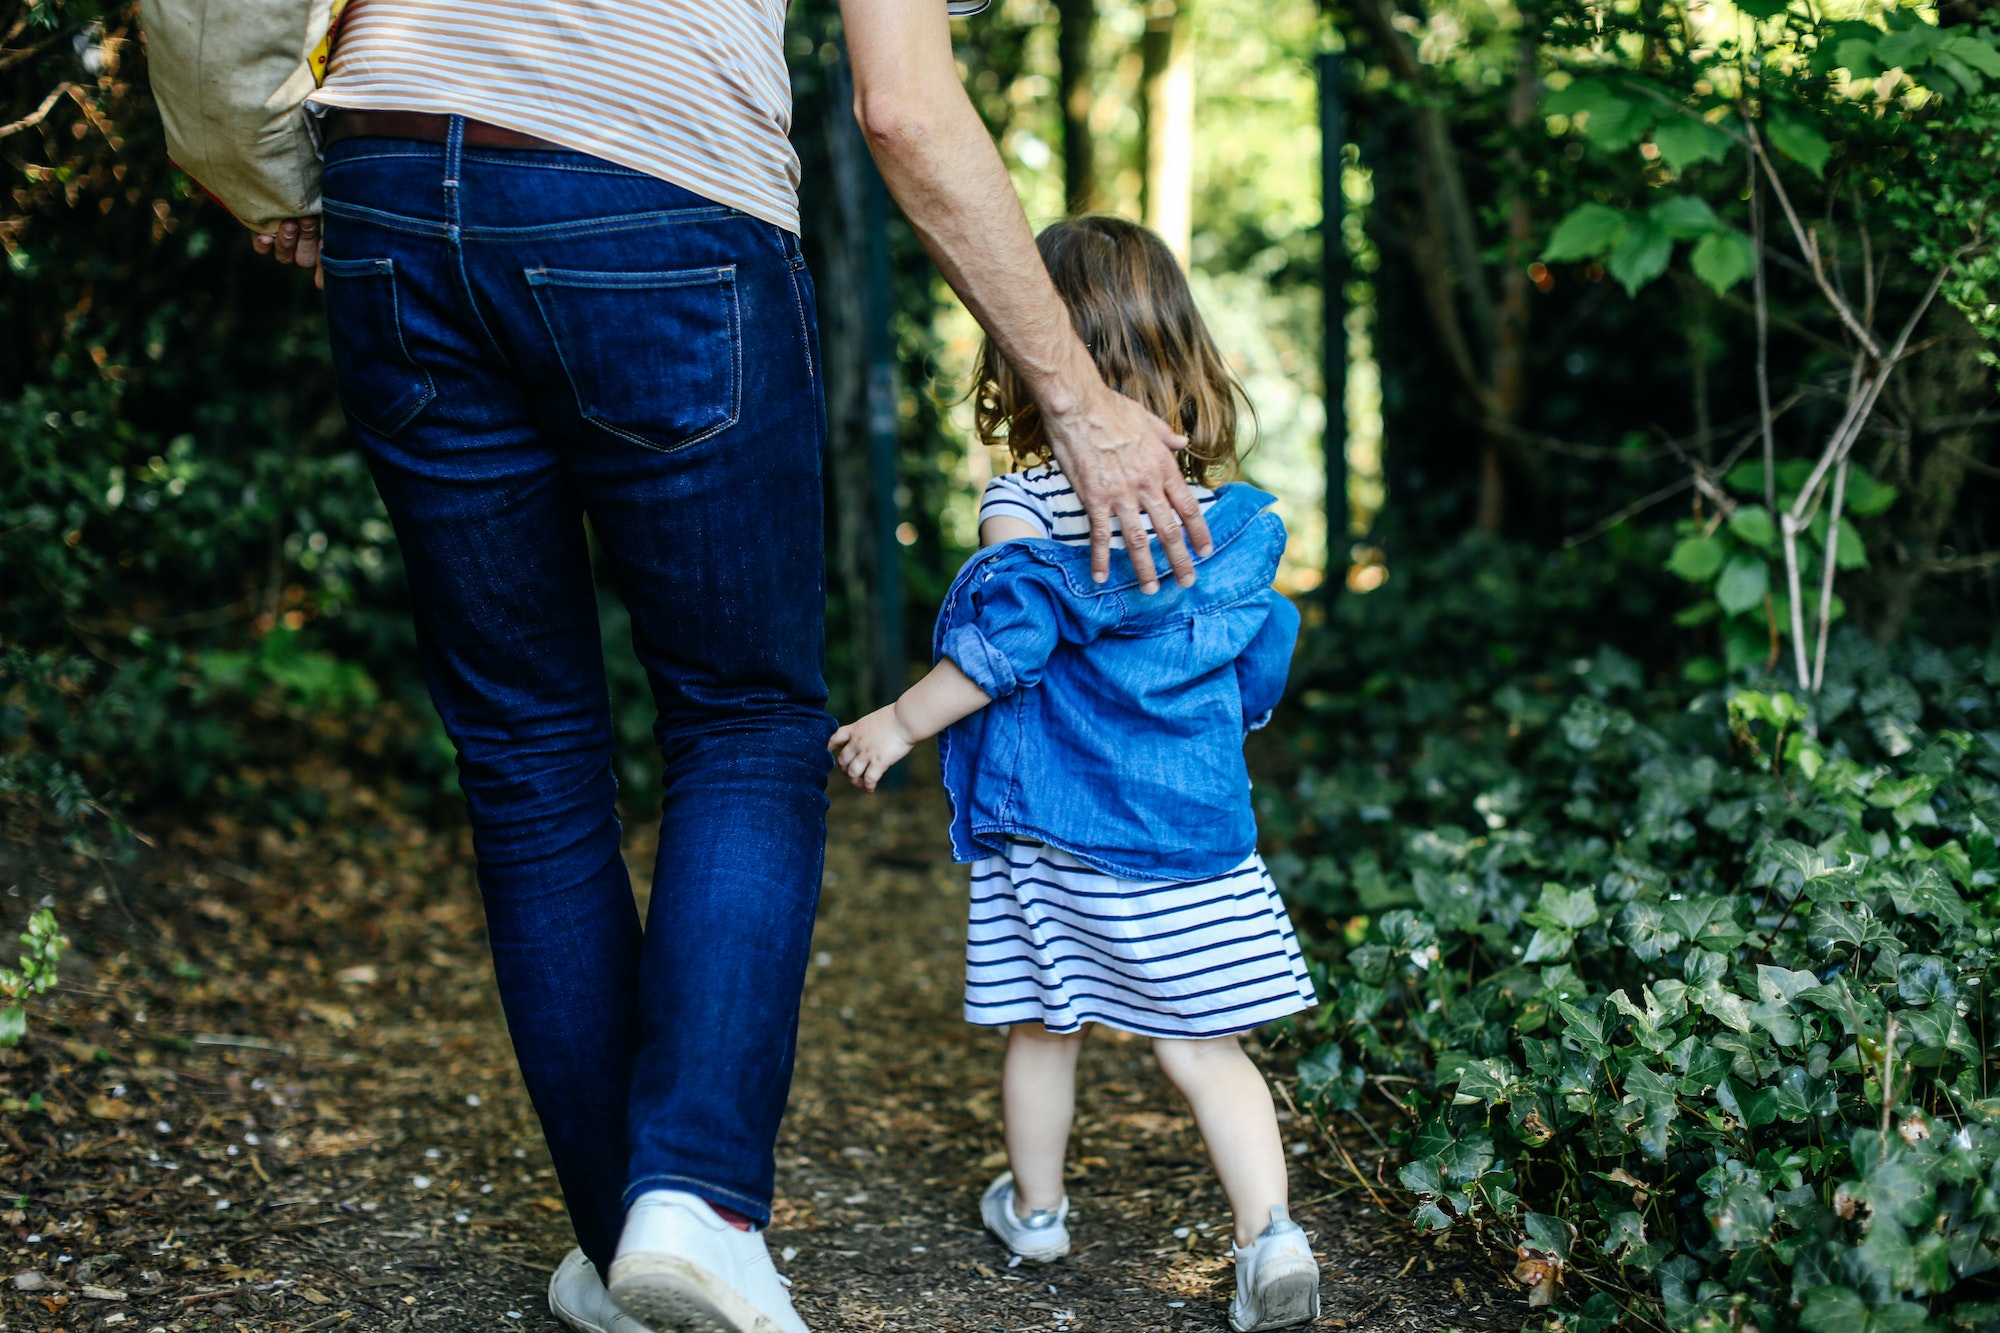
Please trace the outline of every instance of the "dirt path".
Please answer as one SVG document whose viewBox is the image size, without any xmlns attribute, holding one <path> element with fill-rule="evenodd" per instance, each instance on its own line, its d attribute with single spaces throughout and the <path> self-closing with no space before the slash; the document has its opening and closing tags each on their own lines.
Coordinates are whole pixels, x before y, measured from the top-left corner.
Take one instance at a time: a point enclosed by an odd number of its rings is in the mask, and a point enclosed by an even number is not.
<svg viewBox="0 0 2000 1333">
<path fill-rule="evenodd" d="M 292 839 L 222 827 L 183 837 L 124 870 L 78 857 L 18 828 L 0 848 L 1 923 L 12 927 L 35 902 L 52 899 L 77 945 L 63 991 L 19 1050 L 0 1053 L 0 1243 L 8 1246 L 0 1326 L 150 1333 L 226 1330 L 553 1328 L 539 1292 L 567 1240 L 552 1179 L 498 1022 L 461 835 L 427 833 L 367 791 L 341 790 L 324 832 Z M 1100 1035 L 1085 1057 L 1073 1194 L 1076 1253 L 1052 1268 L 1007 1267 L 1004 1251 L 977 1229 L 976 1196 L 998 1166 L 998 1039 L 959 1020 L 964 885 L 944 853 L 942 804 L 926 790 L 877 800 L 838 797 L 771 1241 L 815 1330 L 1221 1329 L 1228 1284 L 1227 1215 L 1187 1116 L 1154 1070 L 1144 1043 Z M 1323 1328 L 1517 1329 L 1526 1309 L 1469 1245 L 1419 1244 L 1398 1219 L 1384 1217 L 1306 1122 L 1293 1122 L 1296 1209 L 1325 1265 Z"/>
</svg>

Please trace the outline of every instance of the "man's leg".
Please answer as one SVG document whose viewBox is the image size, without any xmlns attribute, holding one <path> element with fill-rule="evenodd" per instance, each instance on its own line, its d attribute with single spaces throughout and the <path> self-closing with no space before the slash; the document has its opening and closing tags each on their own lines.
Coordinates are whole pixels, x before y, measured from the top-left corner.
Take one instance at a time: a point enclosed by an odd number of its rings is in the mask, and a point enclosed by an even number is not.
<svg viewBox="0 0 2000 1333">
<path fill-rule="evenodd" d="M 622 1221 L 627 1156 L 624 1111 L 636 1030 L 640 930 L 619 848 L 608 704 L 580 500 L 509 365 L 493 347 L 466 295 L 456 250 L 441 236 L 444 152 L 401 141 L 361 140 L 335 146 L 329 170 L 329 204 L 408 214 L 392 228 L 330 216 L 326 283 L 332 347 L 344 397 L 395 526 L 409 578 L 424 667 L 443 723 L 458 750 L 460 778 L 471 815 L 496 974 L 522 1071 L 543 1127 L 580 1244 L 600 1269 L 609 1263 Z"/>
<path fill-rule="evenodd" d="M 586 503 L 613 578 L 632 614 L 635 644 L 661 708 L 657 734 L 667 763 L 661 835 L 645 940 L 639 1039 L 630 1104 L 628 1202 L 650 1189 L 684 1190 L 764 1224 L 770 1217 L 775 1140 L 790 1084 L 796 1024 L 823 859 L 828 717 L 825 711 L 820 463 L 823 422 L 810 333 L 811 292 L 792 237 L 747 220 L 737 224 L 747 243 L 733 258 L 740 317 L 741 410 L 734 426 L 668 457 L 675 475 L 664 493 L 648 481 L 659 458 L 624 446 L 581 466 Z"/>
</svg>

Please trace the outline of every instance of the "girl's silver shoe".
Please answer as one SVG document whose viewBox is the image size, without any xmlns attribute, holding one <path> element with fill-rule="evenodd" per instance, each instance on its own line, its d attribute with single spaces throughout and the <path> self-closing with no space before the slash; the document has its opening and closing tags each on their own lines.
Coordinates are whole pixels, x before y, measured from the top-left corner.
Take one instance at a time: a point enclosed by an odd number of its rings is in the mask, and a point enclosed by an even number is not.
<svg viewBox="0 0 2000 1333">
<path fill-rule="evenodd" d="M 1249 1246 L 1235 1249 L 1237 1290 L 1230 1309 L 1229 1326 L 1238 1333 L 1259 1333 L 1309 1322 L 1319 1314 L 1319 1270 L 1303 1230 L 1289 1219 L 1286 1207 L 1273 1206 L 1271 1223 Z"/>
<path fill-rule="evenodd" d="M 981 1215 L 986 1227 L 1002 1241 L 1012 1253 L 1029 1262 L 1047 1263 L 1063 1257 L 1071 1248 L 1066 1225 L 1069 1203 L 1066 1195 L 1054 1209 L 1037 1210 L 1024 1219 L 1016 1215 L 1014 1204 L 1014 1186 L 1011 1172 L 1005 1172 L 995 1179 L 981 1198 Z"/>
</svg>

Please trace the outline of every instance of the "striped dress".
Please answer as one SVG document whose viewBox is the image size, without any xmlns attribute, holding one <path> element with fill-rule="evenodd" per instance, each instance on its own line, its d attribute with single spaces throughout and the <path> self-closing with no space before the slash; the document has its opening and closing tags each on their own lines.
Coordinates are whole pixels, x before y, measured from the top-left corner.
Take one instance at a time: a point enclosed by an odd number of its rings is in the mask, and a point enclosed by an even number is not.
<svg viewBox="0 0 2000 1333">
<path fill-rule="evenodd" d="M 971 868 L 965 1016 L 971 1023 L 994 1026 L 1039 1022 L 1053 1032 L 1073 1032 L 1093 1023 L 1147 1036 L 1202 1039 L 1250 1029 L 1318 1003 L 1292 928 L 1270 873 L 1255 852 L 1224 874 L 1183 882 L 1127 880 L 1087 866 L 1058 848 L 1026 840 L 1010 840 L 1003 855 L 983 856 Z M 1024 521 L 1042 535 L 1075 544 L 1088 542 L 1088 520 L 1068 483 L 1053 463 L 993 479 L 982 500 L 980 520 L 1003 516 Z M 1196 487 L 1204 511 L 1213 502 L 1213 492 Z"/>
</svg>

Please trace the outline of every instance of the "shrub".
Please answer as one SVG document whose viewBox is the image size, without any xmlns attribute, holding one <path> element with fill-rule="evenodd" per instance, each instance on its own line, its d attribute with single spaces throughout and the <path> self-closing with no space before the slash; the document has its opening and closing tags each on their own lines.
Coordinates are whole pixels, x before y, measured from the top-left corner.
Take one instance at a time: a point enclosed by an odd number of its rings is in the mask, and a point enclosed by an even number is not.
<svg viewBox="0 0 2000 1333">
<path fill-rule="evenodd" d="M 1302 1091 L 1323 1114 L 1354 1108 L 1373 1080 L 1411 1111 L 1403 1175 L 1420 1229 L 1473 1226 L 1519 1250 L 1518 1278 L 1581 1331 L 1601 1327 L 1643 1291 L 1672 1327 L 1805 1328 L 1820 1333 L 2000 1324 L 2000 1085 L 1988 1067 L 2000 902 L 1999 639 L 1987 648 L 1881 647 L 1855 633 L 1835 634 L 1822 693 L 1809 706 L 1767 681 L 1696 693 L 1663 667 L 1651 686 L 1635 659 L 1609 647 L 1541 671 L 1506 669 L 1512 625 L 1557 642 L 1532 591 L 1521 606 L 1468 615 L 1455 632 L 1471 641 L 1493 626 L 1492 653 L 1447 655 L 1441 680 L 1387 670 L 1377 625 L 1424 626 L 1428 605 L 1349 598 L 1307 672 L 1340 688 L 1305 692 L 1307 751 L 1292 792 L 1267 799 L 1267 826 L 1286 848 L 1272 862 L 1296 902 L 1324 919 L 1323 1044 L 1301 1062 Z M 1608 1290 L 1572 1309 L 1579 1267 Z M 1602 618 L 1570 633 L 1615 629 Z"/>
</svg>

